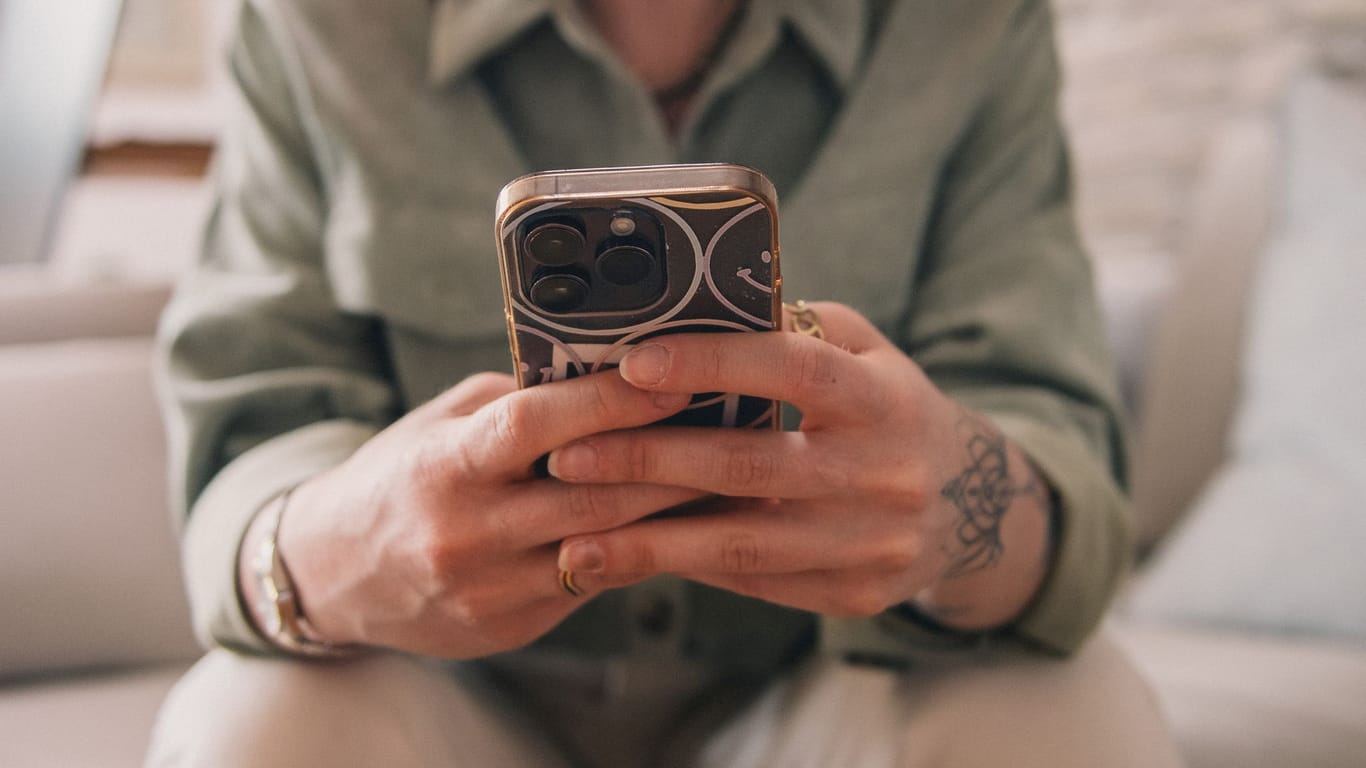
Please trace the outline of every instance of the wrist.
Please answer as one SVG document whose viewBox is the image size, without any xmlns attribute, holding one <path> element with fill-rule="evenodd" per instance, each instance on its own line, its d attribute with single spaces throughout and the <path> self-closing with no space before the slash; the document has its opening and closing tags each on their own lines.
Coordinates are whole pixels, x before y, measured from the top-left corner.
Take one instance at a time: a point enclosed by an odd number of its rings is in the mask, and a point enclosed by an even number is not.
<svg viewBox="0 0 1366 768">
<path fill-rule="evenodd" d="M 997 488 L 997 501 L 1003 505 L 995 517 L 996 527 L 987 531 L 995 543 L 995 553 L 991 558 L 968 557 L 952 545 L 946 548 L 951 554 L 948 564 L 935 581 L 912 597 L 906 605 L 924 617 L 950 630 L 976 632 L 998 629 L 1014 623 L 1035 600 L 1045 581 L 1051 566 L 1055 534 L 1056 503 L 1052 488 L 1020 450 L 1002 439 L 1005 471 Z M 979 541 L 985 534 L 980 528 L 973 528 L 968 541 Z M 954 534 L 960 537 L 968 519 L 962 517 Z"/>
<path fill-rule="evenodd" d="M 315 629 L 304 612 L 302 600 L 280 546 L 279 535 L 282 521 L 289 510 L 293 492 L 292 487 L 273 499 L 261 508 L 253 519 L 243 539 L 238 559 L 238 583 L 244 609 L 257 633 L 273 647 L 294 655 L 310 658 L 339 658 L 351 656 L 361 649 L 357 646 L 330 642 Z"/>
</svg>

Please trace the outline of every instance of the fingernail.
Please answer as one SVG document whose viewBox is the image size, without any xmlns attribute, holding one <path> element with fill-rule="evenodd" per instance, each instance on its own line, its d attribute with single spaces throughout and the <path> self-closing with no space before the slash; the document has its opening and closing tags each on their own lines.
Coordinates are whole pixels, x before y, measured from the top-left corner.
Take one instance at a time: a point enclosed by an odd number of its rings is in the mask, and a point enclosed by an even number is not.
<svg viewBox="0 0 1366 768">
<path fill-rule="evenodd" d="M 584 443 L 574 443 L 550 453 L 547 468 L 551 476 L 564 480 L 584 479 L 591 476 L 597 471 L 598 457 L 596 449 L 591 445 Z"/>
<path fill-rule="evenodd" d="M 619 366 L 622 375 L 631 383 L 642 386 L 653 386 L 662 381 L 668 372 L 671 362 L 671 355 L 667 349 L 657 344 L 647 344 L 635 348 L 622 359 Z"/>
<path fill-rule="evenodd" d="M 605 563 L 605 554 L 599 545 L 591 540 L 581 540 L 568 544 L 562 548 L 559 557 L 559 565 L 561 569 L 585 573 L 597 573 L 603 570 Z"/>
</svg>

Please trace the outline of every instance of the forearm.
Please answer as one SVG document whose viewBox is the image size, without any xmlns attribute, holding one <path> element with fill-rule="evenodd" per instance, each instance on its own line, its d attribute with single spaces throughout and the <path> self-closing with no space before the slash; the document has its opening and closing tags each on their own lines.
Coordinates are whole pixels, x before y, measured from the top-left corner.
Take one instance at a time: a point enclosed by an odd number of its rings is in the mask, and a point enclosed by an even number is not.
<svg viewBox="0 0 1366 768">
<path fill-rule="evenodd" d="M 285 37 L 253 2 L 242 5 L 229 53 L 229 93 L 232 103 L 216 157 L 213 210 L 206 223 L 202 251 L 183 277 L 159 327 L 161 389 L 171 442 L 171 477 L 177 515 L 184 521 L 183 560 L 196 630 L 202 640 L 251 651 L 269 651 L 246 614 L 236 575 L 241 542 L 254 515 L 283 490 L 340 462 L 396 415 L 401 403 L 391 373 L 383 329 L 375 318 L 342 309 L 336 302 L 324 253 L 327 212 L 316 148 L 300 114 L 288 60 L 276 47 Z"/>
<path fill-rule="evenodd" d="M 243 543 L 254 520 L 283 491 L 342 462 L 377 431 L 369 425 L 349 420 L 331 420 L 286 433 L 250 450 L 226 466 L 196 500 L 186 524 L 182 546 L 187 584 L 196 631 L 203 642 L 220 644 L 247 651 L 268 652 L 271 648 L 256 630 L 254 620 L 245 613 L 250 597 L 239 589 L 240 554 L 257 550 L 252 542 Z"/>
<path fill-rule="evenodd" d="M 1126 555 L 1123 441 L 1114 372 L 1104 347 L 1103 322 L 1095 300 L 1092 274 L 1075 229 L 1067 148 L 1057 110 L 1058 70 L 1047 2 L 1021 5 L 973 125 L 958 148 L 941 183 L 940 212 L 926 247 L 924 268 L 898 342 L 945 394 L 977 413 L 990 415 L 989 429 L 1007 437 L 1005 487 L 1013 491 L 998 498 L 998 558 L 989 566 L 947 573 L 911 603 L 947 626 L 968 630 L 1010 625 L 1012 634 L 1057 653 L 1074 650 L 1098 622 L 1123 569 Z M 957 520 L 968 522 L 960 507 Z"/>
</svg>

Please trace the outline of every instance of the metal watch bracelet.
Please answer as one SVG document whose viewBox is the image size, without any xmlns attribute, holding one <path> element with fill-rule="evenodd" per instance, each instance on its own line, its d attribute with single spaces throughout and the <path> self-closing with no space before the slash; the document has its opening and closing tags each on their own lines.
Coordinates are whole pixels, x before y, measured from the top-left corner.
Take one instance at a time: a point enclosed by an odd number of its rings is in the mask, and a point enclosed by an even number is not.
<svg viewBox="0 0 1366 768">
<path fill-rule="evenodd" d="M 294 489 L 292 486 L 270 503 L 264 513 L 268 516 L 264 521 L 265 535 L 251 558 L 250 566 L 259 590 L 260 609 L 259 614 L 266 624 L 260 628 L 268 640 L 281 649 L 299 656 L 316 659 L 338 659 L 354 656 L 362 650 L 359 646 L 335 644 L 317 640 L 302 612 L 293 580 L 279 551 L 278 540 L 281 523 Z"/>
</svg>

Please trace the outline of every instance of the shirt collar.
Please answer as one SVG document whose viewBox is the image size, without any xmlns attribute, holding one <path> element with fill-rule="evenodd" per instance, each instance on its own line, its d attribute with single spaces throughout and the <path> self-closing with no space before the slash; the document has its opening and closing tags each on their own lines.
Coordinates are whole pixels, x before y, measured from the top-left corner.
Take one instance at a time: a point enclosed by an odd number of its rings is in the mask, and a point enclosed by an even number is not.
<svg viewBox="0 0 1366 768">
<path fill-rule="evenodd" d="M 864 58 L 869 32 L 871 10 L 868 0 L 782 0 L 777 2 L 783 15 L 824 65 L 840 89 L 846 89 L 852 82 Z"/>
<path fill-rule="evenodd" d="M 529 28 L 555 12 L 555 5 L 564 0 L 433 0 L 429 55 L 429 80 L 435 84 L 444 83 L 467 72 Z M 840 88 L 847 87 L 857 72 L 868 36 L 869 15 L 868 0 L 749 0 L 773 6 L 779 20 L 788 22 L 827 69 Z"/>
<path fill-rule="evenodd" d="M 551 12 L 547 0 L 432 0 L 428 79 L 435 84 L 443 83 L 465 73 Z"/>
</svg>

